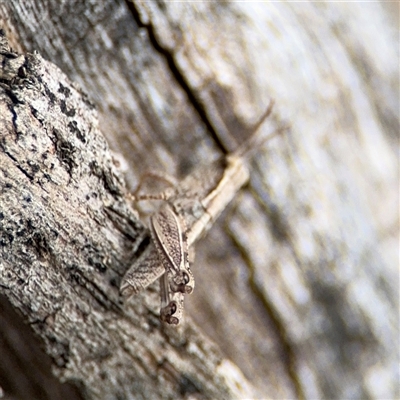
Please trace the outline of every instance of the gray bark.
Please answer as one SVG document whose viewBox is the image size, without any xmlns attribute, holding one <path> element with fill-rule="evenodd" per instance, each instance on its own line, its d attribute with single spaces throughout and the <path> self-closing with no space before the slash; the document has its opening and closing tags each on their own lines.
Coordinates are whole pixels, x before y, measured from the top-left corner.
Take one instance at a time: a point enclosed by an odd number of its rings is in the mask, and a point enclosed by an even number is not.
<svg viewBox="0 0 400 400">
<path fill-rule="evenodd" d="M 381 4 L 328 3 L 257 3 L 91 2 L 32 1 L 0 3 L 0 23 L 19 58 L 3 52 L 0 110 L 1 234 L 0 286 L 3 324 L 0 329 L 8 365 L 21 365 L 17 374 L 0 360 L 0 384 L 10 396 L 30 398 L 57 398 L 57 393 L 94 398 L 390 398 L 399 397 L 398 366 L 398 186 L 397 165 L 399 121 L 397 40 Z M 130 203 L 124 200 L 125 186 L 133 190 L 142 172 L 159 169 L 181 178 L 200 163 L 206 163 L 242 143 L 271 98 L 276 101 L 272 126 L 289 125 L 287 134 L 264 145 L 252 163 L 252 179 L 205 239 L 196 246 L 195 275 L 197 288 L 187 300 L 185 322 L 178 328 L 163 327 L 158 319 L 158 285 L 122 304 L 118 289 L 122 276 L 146 246 L 147 232 Z M 31 372 L 32 346 L 45 349 L 32 365 L 42 365 L 73 386 L 60 386 L 46 373 Z M 20 326 L 11 310 L 15 308 L 31 330 L 14 329 L 15 338 L 21 335 L 33 345 L 25 349 L 11 340 L 10 326 Z M 108 145 L 128 167 L 124 175 L 114 164 Z M 33 390 L 39 385 L 52 389 Z"/>
</svg>

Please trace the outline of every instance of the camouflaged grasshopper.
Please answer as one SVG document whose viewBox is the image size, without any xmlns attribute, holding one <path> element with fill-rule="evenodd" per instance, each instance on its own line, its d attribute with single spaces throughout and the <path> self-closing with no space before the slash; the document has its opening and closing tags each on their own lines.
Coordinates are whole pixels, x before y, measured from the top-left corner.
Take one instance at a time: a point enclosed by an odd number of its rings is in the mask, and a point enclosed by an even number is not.
<svg viewBox="0 0 400 400">
<path fill-rule="evenodd" d="M 194 279 L 189 266 L 188 257 L 188 250 L 212 225 L 216 219 L 234 197 L 239 190 L 249 180 L 249 172 L 245 162 L 251 152 L 261 143 L 274 136 L 282 130 L 276 131 L 261 140 L 257 134 L 259 128 L 272 111 L 272 101 L 267 110 L 254 128 L 254 133 L 249 140 L 235 151 L 209 164 L 198 167 L 178 184 L 157 195 L 132 196 L 135 200 L 156 199 L 165 201 L 160 209 L 150 217 L 150 224 L 151 242 L 145 251 L 128 271 L 123 278 L 120 289 L 122 296 L 128 297 L 141 291 L 160 277 L 161 306 L 160 315 L 161 320 L 170 324 L 178 324 L 182 316 L 184 295 L 192 293 L 194 286 Z"/>
</svg>

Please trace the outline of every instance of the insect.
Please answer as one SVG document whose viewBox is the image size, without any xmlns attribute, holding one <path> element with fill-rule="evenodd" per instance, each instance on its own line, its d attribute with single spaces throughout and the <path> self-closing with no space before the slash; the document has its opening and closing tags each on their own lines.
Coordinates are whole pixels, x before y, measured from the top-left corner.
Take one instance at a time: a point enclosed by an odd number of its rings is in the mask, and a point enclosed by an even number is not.
<svg viewBox="0 0 400 400">
<path fill-rule="evenodd" d="M 160 314 L 161 321 L 171 324 L 178 324 L 182 315 L 184 294 L 191 294 L 194 288 L 194 278 L 189 266 L 188 256 L 189 252 L 186 233 L 187 229 L 185 222 L 175 210 L 173 204 L 167 201 L 168 197 L 165 192 L 155 195 L 129 196 L 135 200 L 154 199 L 161 199 L 165 201 L 158 211 L 150 217 L 150 232 L 152 240 L 145 253 L 130 269 L 124 278 L 125 286 L 121 286 L 121 292 L 125 297 L 140 291 L 155 280 L 161 275 L 160 282 L 161 307 Z"/>
<path fill-rule="evenodd" d="M 245 162 L 249 155 L 259 144 L 281 132 L 282 129 L 276 130 L 265 138 L 260 139 L 257 134 L 259 128 L 270 114 L 273 106 L 272 102 L 254 129 L 254 133 L 249 140 L 235 151 L 209 164 L 198 167 L 178 184 L 157 195 L 132 196 L 135 200 L 156 199 L 165 201 L 159 210 L 150 217 L 150 231 L 152 240 L 146 250 L 128 271 L 123 278 L 120 289 L 122 296 L 128 297 L 144 289 L 160 277 L 161 306 L 160 317 L 162 321 L 171 324 L 178 324 L 182 316 L 184 295 L 192 293 L 194 288 L 194 278 L 189 266 L 188 257 L 188 250 L 211 226 L 239 190 L 249 180 L 249 172 Z"/>
</svg>

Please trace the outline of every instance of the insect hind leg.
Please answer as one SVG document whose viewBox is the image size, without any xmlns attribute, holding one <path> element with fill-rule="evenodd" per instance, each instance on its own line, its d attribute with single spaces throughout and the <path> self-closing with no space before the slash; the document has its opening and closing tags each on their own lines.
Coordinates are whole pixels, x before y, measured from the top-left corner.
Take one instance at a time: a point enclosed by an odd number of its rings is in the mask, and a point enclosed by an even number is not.
<svg viewBox="0 0 400 400">
<path fill-rule="evenodd" d="M 148 171 L 141 176 L 139 183 L 136 189 L 133 193 L 128 193 L 126 197 L 133 201 L 152 200 L 167 200 L 172 194 L 173 190 L 170 190 L 176 187 L 178 183 L 176 179 L 168 174 L 161 172 L 156 172 Z M 142 188 L 145 181 L 150 178 L 161 181 L 167 184 L 170 187 L 161 192 L 157 193 L 139 194 Z"/>
</svg>

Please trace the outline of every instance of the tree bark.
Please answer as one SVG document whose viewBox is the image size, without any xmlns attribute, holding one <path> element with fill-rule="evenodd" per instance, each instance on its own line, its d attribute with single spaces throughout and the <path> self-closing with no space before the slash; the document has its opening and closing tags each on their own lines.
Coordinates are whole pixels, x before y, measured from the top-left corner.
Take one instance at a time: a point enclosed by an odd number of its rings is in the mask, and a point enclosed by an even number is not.
<svg viewBox="0 0 400 400">
<path fill-rule="evenodd" d="M 0 247 L 1 338 L 0 383 L 7 395 L 22 398 L 368 398 L 395 398 L 399 396 L 398 365 L 398 159 L 399 105 L 397 40 L 381 4 L 327 3 L 200 3 L 104 1 L 100 2 L 33 1 L 0 3 L 0 24 L 18 55 L 3 48 L 0 96 Z M 152 285 L 146 292 L 122 303 L 118 287 L 124 273 L 146 248 L 149 234 L 131 204 L 124 199 L 125 185 L 132 191 L 144 171 L 160 170 L 181 178 L 201 163 L 207 163 L 245 141 L 252 126 L 273 98 L 275 102 L 274 115 L 267 124 L 271 127 L 289 126 L 288 133 L 262 146 L 251 164 L 251 181 L 198 246 L 193 269 L 196 280 L 195 292 L 187 298 L 185 322 L 177 328 L 163 326 L 158 319 L 158 285 Z M 30 329 L 21 328 L 21 319 Z M 51 379 L 50 368 L 58 379 Z"/>
</svg>

